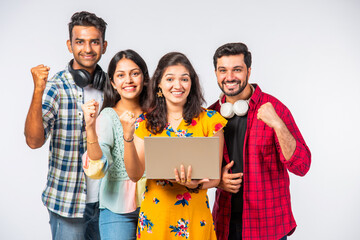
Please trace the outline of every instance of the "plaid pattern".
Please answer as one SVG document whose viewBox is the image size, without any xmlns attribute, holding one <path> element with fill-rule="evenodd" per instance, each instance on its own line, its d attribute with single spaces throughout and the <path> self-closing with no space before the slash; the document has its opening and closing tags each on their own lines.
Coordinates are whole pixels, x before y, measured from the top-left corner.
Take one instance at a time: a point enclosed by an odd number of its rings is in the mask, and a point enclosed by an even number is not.
<svg viewBox="0 0 360 240">
<path fill-rule="evenodd" d="M 52 79 L 47 82 L 42 101 L 43 126 L 45 130 L 44 134 L 46 139 L 51 135 L 49 150 L 49 160 L 47 182 L 46 186 L 42 194 L 42 200 L 45 206 L 51 211 L 65 217 L 70 217 L 74 218 L 83 217 L 86 201 L 86 187 L 85 176 L 83 171 L 81 158 L 86 148 L 86 135 L 83 114 L 81 108 L 84 93 L 82 88 L 76 86 L 73 79 L 67 68 L 55 75 Z"/>
<path fill-rule="evenodd" d="M 292 213 L 291 207 L 289 185 L 289 176 L 287 170 L 299 176 L 304 176 L 310 168 L 311 158 L 311 154 L 289 110 L 278 100 L 270 95 L 263 93 L 257 85 L 253 85 L 256 89 L 250 101 L 247 124 L 247 128 L 244 145 L 244 167 L 243 186 L 244 190 L 243 221 L 243 231 L 242 236 L 244 240 L 249 239 L 279 239 L 293 232 L 296 227 L 296 223 Z M 277 113 L 284 122 L 296 140 L 296 149 L 291 159 L 287 162 L 282 154 L 278 140 L 273 129 L 269 127 L 261 121 L 257 120 L 257 109 L 266 102 L 271 102 Z M 213 214 L 218 240 L 227 240 L 229 233 L 229 226 L 231 214 L 231 194 L 220 189 L 217 189 L 214 207 Z M 209 108 L 219 111 L 221 106 L 218 101 Z M 226 150 L 224 152 L 224 162 L 229 163 L 229 157 Z"/>
</svg>

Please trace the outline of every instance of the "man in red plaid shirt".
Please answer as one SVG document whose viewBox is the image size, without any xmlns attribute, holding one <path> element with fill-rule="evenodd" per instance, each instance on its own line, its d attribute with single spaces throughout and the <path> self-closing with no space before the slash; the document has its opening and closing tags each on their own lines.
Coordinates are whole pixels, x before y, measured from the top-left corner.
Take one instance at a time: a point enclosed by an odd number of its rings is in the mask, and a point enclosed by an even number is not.
<svg viewBox="0 0 360 240">
<path fill-rule="evenodd" d="M 258 85 L 248 83 L 251 72 L 251 54 L 244 43 L 229 43 L 218 48 L 213 57 L 218 84 L 223 93 L 218 101 L 213 104 L 210 108 L 218 111 L 229 120 L 224 130 L 225 141 L 223 166 L 221 181 L 218 187 L 213 212 L 214 221 L 218 240 L 247 239 L 266 239 L 283 240 L 295 230 L 296 225 L 291 208 L 288 171 L 303 177 L 309 171 L 311 160 L 311 154 L 288 108 L 274 97 L 261 91 Z"/>
</svg>

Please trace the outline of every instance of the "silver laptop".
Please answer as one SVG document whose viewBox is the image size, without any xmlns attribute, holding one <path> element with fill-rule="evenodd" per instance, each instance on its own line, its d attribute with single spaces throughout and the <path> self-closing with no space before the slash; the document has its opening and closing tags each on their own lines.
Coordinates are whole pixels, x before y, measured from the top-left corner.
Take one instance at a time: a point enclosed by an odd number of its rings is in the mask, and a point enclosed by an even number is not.
<svg viewBox="0 0 360 240">
<path fill-rule="evenodd" d="M 192 167 L 192 179 L 204 179 L 202 178 L 216 179 L 220 179 L 219 147 L 219 137 L 144 137 L 145 155 L 145 164 L 146 178 L 151 179 L 175 179 L 174 168 L 177 168 L 180 173 L 180 164 L 185 165 L 185 172 L 187 175 L 187 168 L 190 164 Z"/>
</svg>

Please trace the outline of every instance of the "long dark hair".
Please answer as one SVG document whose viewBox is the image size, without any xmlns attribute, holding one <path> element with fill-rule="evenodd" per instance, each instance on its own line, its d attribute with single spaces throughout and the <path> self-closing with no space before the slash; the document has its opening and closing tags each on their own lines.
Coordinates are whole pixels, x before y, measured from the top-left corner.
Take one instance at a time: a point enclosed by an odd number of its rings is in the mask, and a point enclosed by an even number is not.
<svg viewBox="0 0 360 240">
<path fill-rule="evenodd" d="M 191 88 L 184 107 L 183 114 L 183 118 L 187 124 L 191 124 L 193 118 L 198 117 L 202 110 L 201 106 L 205 101 L 202 92 L 200 84 L 199 79 L 192 65 L 189 60 L 184 54 L 177 52 L 170 52 L 162 57 L 159 61 L 156 69 L 149 83 L 148 90 L 148 98 L 149 96 L 146 112 L 147 110 L 147 128 L 150 132 L 154 134 L 161 133 L 166 126 L 167 122 L 167 112 L 166 101 L 164 97 L 157 97 L 158 87 L 162 78 L 164 73 L 169 66 L 182 65 L 189 71 L 191 80 Z"/>
<path fill-rule="evenodd" d="M 144 111 L 145 105 L 145 101 L 147 97 L 147 87 L 149 80 L 149 75 L 147 66 L 145 62 L 138 53 L 130 49 L 122 51 L 115 54 L 111 60 L 109 64 L 107 73 L 109 77 L 105 83 L 104 90 L 104 101 L 101 110 L 107 107 L 114 107 L 121 97 L 117 91 L 113 87 L 110 82 L 114 82 L 114 74 L 118 63 L 121 59 L 125 58 L 133 61 L 139 67 L 142 72 L 143 76 L 143 88 L 139 98 L 139 104 Z"/>
</svg>

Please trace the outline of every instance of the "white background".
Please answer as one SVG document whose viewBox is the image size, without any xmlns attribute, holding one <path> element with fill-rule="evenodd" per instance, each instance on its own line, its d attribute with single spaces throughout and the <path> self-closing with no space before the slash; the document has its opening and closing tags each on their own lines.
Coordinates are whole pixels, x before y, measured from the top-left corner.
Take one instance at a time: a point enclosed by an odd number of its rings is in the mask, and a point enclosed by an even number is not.
<svg viewBox="0 0 360 240">
<path fill-rule="evenodd" d="M 216 100 L 220 92 L 215 79 L 212 57 L 217 47 L 225 43 L 240 41 L 246 43 L 253 55 L 253 64 L 250 82 L 257 82 L 263 90 L 277 97 L 290 109 L 312 153 L 312 165 L 308 174 L 302 178 L 291 174 L 291 190 L 293 211 L 299 227 L 290 239 L 360 239 L 360 176 L 359 172 L 360 126 L 359 122 L 360 82 L 360 2 L 355 0 L 319 1 L 315 0 L 289 1 L 243 1 L 239 0 L 205 1 L 188 0 L 174 1 L 169 0 L 103 1 L 49 1 L 1 0 L 0 5 L 1 86 L 0 90 L 1 116 L 0 159 L 1 163 L 0 180 L 0 239 L 51 239 L 48 221 L 48 213 L 41 201 L 41 194 L 46 182 L 48 143 L 39 150 L 32 150 L 26 146 L 23 134 L 24 122 L 31 99 L 33 86 L 30 68 L 42 63 L 51 67 L 50 76 L 63 69 L 72 56 L 67 50 L 65 43 L 68 38 L 67 24 L 74 12 L 84 10 L 94 12 L 108 23 L 106 37 L 109 47 L 99 64 L 106 70 L 110 59 L 117 51 L 129 48 L 136 50 L 147 61 L 151 75 L 160 57 L 170 51 L 181 51 L 189 57 L 200 76 L 208 106 Z"/>
</svg>

